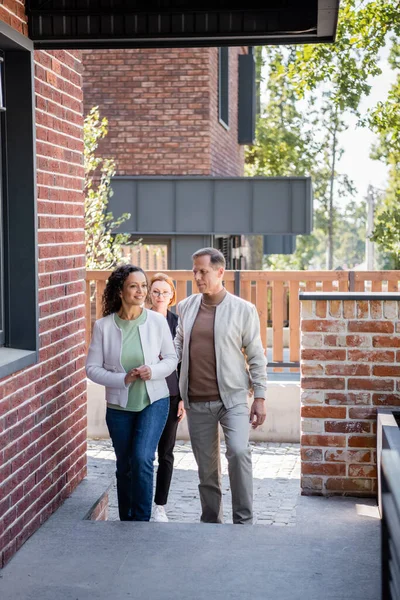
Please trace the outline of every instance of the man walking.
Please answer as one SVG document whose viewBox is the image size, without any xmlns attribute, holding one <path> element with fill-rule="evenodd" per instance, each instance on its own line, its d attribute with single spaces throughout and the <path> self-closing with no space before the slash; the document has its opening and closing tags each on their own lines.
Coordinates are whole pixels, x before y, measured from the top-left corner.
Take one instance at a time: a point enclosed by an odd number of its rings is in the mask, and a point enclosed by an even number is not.
<svg viewBox="0 0 400 600">
<path fill-rule="evenodd" d="M 193 275 L 200 293 L 191 295 L 178 304 L 179 321 L 175 341 L 178 357 L 181 362 L 180 385 L 181 396 L 185 405 L 191 442 L 199 473 L 199 489 L 202 508 L 201 521 L 211 523 L 221 523 L 223 519 L 219 434 L 219 423 L 224 432 L 232 497 L 233 523 L 252 524 L 253 516 L 252 510 L 253 490 L 251 452 L 249 445 L 249 419 L 254 429 L 265 421 L 266 361 L 261 341 L 259 318 L 254 305 L 227 292 L 223 285 L 225 259 L 221 252 L 213 248 L 205 248 L 193 253 Z M 255 393 L 249 416 L 247 399 L 250 389 Z"/>
</svg>

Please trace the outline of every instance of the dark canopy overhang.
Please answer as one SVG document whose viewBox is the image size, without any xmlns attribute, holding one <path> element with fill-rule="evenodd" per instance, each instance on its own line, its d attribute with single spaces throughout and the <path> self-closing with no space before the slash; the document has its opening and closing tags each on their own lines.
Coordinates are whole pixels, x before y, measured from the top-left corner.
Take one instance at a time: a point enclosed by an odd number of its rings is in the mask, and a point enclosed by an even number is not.
<svg viewBox="0 0 400 600">
<path fill-rule="evenodd" d="M 267 0 L 262 3 L 258 0 L 250 0 L 238 2 L 218 0 L 26 0 L 26 9 L 28 17 L 29 35 L 37 48 L 123 48 L 257 45 L 332 42 L 335 36 L 339 4 L 340 0 Z"/>
</svg>

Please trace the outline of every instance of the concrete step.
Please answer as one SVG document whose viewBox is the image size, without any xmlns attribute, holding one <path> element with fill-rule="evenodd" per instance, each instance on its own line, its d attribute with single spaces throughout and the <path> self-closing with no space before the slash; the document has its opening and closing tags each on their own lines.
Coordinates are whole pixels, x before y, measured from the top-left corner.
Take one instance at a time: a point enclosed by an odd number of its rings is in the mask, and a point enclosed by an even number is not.
<svg viewBox="0 0 400 600">
<path fill-rule="evenodd" d="M 27 542 L 0 574 L 0 598 L 7 600 L 124 600 L 129 599 L 174 600 L 377 600 L 380 596 L 380 523 L 374 501 L 366 499 L 301 497 L 297 507 L 297 518 L 295 527 L 215 525 L 172 523 L 139 523 L 99 522 L 82 520 L 88 509 L 110 481 L 97 476 L 84 481 L 67 501 Z"/>
</svg>

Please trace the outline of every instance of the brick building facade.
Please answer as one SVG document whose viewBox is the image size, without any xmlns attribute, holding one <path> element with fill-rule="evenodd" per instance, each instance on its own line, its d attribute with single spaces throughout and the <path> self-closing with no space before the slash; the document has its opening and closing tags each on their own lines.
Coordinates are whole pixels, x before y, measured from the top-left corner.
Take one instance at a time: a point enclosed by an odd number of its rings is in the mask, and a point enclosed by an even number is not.
<svg viewBox="0 0 400 600">
<path fill-rule="evenodd" d="M 83 51 L 84 76 L 83 81 L 85 115 L 94 106 L 99 106 L 101 115 L 107 117 L 109 124 L 108 136 L 100 145 L 99 152 L 112 157 L 116 160 L 118 175 L 212 175 L 242 176 L 244 167 L 244 147 L 238 144 L 238 55 L 247 52 L 247 48 L 229 48 L 229 129 L 218 121 L 218 48 L 169 48 L 163 49 Z"/>
<path fill-rule="evenodd" d="M 36 118 L 37 198 L 31 200 L 37 202 L 39 349 L 38 363 L 0 379 L 0 566 L 4 565 L 29 536 L 40 526 L 73 490 L 86 474 L 86 382 L 84 368 L 84 318 L 85 290 L 83 167 L 81 61 L 80 52 L 58 51 L 34 51 Z M 18 0 L 10 0 L 0 5 L 0 19 L 21 34 L 28 34 L 24 3 Z M 24 263 L 19 276 L 24 277 Z"/>
<path fill-rule="evenodd" d="M 248 47 L 223 48 L 224 60 L 220 56 L 221 48 L 180 48 L 125 50 L 105 50 L 83 51 L 83 66 L 84 114 L 88 113 L 93 106 L 99 106 L 101 116 L 108 118 L 109 128 L 108 136 L 99 145 L 99 154 L 116 160 L 116 176 L 236 176 L 244 176 L 244 147 L 239 141 L 239 56 L 248 53 Z M 146 269 L 173 268 L 190 268 L 190 253 L 200 246 L 213 244 L 224 252 L 229 268 L 236 268 L 239 261 L 243 266 L 249 259 L 248 240 L 243 236 L 213 236 L 205 231 L 205 237 L 192 242 L 195 246 L 188 248 L 186 242 L 179 238 L 151 239 L 140 236 L 146 249 L 137 250 L 133 247 L 126 247 L 126 252 L 132 262 Z M 225 75 L 225 94 L 221 96 L 222 68 Z M 226 123 L 219 117 L 223 103 L 226 113 Z M 175 264 L 170 263 L 173 255 Z M 233 260 L 240 255 L 241 259 Z"/>
</svg>

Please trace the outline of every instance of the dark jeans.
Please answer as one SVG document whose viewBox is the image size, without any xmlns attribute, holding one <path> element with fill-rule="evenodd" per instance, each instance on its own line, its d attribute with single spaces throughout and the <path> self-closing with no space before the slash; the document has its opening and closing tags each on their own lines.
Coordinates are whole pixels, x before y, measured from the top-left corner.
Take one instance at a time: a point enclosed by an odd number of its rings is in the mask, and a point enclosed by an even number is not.
<svg viewBox="0 0 400 600">
<path fill-rule="evenodd" d="M 170 408 L 168 418 L 163 432 L 158 445 L 158 465 L 155 496 L 154 500 L 157 505 L 166 505 L 173 471 L 174 457 L 173 452 L 175 443 L 178 424 L 177 412 L 180 396 L 170 396 Z"/>
<path fill-rule="evenodd" d="M 155 401 L 140 412 L 134 412 L 114 409 L 107 407 L 106 421 L 116 456 L 116 471 L 119 514 L 121 521 L 149 521 L 151 516 L 153 485 L 155 451 L 168 416 L 169 404 L 169 397 Z"/>
</svg>

